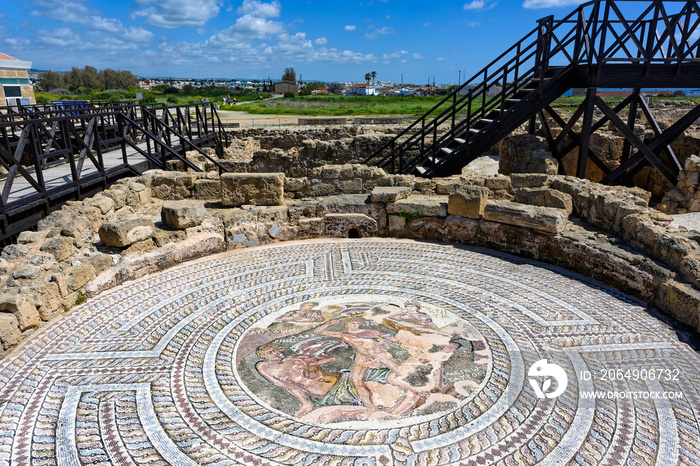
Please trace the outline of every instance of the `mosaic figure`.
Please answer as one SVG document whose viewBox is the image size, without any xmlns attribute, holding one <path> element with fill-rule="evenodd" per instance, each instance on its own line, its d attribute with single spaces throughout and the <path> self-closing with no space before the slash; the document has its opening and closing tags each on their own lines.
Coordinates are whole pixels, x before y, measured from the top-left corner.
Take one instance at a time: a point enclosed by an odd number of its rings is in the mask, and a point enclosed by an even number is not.
<svg viewBox="0 0 700 466">
<path fill-rule="evenodd" d="M 488 360 L 474 350 L 484 346 L 472 327 L 449 313 L 432 315 L 422 310 L 418 303 L 408 302 L 402 306 L 391 303 L 346 303 L 321 306 L 317 302 L 309 301 L 301 304 L 298 309 L 283 314 L 266 325 L 252 328 L 242 339 L 237 358 L 240 372 L 245 374 L 254 390 L 279 409 L 309 422 L 326 423 L 348 420 L 362 421 L 399 418 L 419 412 L 430 412 L 440 406 L 455 405 L 475 390 L 483 378 Z M 264 387 L 267 382 L 283 390 L 274 393 Z M 464 364 L 471 365 L 473 372 L 465 377 Z M 285 392 L 299 403 L 292 411 L 295 401 L 285 399 Z M 290 326 L 282 335 L 279 330 L 280 325 Z M 257 348 L 251 353 L 251 344 L 258 342 Z M 263 378 L 255 383 L 255 373 Z M 446 366 L 450 376 L 445 377 Z"/>
</svg>

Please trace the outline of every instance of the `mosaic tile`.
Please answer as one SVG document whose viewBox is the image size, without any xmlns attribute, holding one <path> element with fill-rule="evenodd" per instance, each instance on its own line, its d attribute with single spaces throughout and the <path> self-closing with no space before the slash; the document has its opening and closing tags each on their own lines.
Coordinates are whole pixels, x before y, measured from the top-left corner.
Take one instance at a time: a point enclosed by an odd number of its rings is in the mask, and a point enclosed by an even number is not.
<svg viewBox="0 0 700 466">
<path fill-rule="evenodd" d="M 225 464 L 383 465 L 488 464 L 699 464 L 700 360 L 691 347 L 679 341 L 675 330 L 653 317 L 643 303 L 567 271 L 490 251 L 422 242 L 390 240 L 306 241 L 237 251 L 189 263 L 111 290 L 66 314 L 26 341 L 0 364 L 0 464 Z"/>
</svg>

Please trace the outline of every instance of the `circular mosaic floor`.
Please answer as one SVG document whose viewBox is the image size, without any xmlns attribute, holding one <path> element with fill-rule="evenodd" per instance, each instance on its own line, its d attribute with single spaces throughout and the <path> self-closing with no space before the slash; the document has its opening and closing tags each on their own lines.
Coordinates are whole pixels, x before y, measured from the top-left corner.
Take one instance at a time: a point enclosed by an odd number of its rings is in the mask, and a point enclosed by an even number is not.
<svg viewBox="0 0 700 466">
<path fill-rule="evenodd" d="M 291 243 L 235 252 L 189 263 L 120 287 L 91 300 L 40 331 L 0 363 L 0 464 L 120 464 L 368 465 L 523 464 L 699 464 L 700 358 L 674 331 L 647 313 L 644 305 L 620 293 L 558 269 L 486 251 L 412 241 L 358 240 Z"/>
</svg>

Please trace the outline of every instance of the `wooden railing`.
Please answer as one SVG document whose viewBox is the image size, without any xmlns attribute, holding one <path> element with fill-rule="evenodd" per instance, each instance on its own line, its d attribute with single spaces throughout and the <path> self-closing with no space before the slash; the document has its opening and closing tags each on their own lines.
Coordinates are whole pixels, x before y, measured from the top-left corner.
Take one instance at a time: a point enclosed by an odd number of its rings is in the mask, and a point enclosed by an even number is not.
<svg viewBox="0 0 700 466">
<path fill-rule="evenodd" d="M 608 66 L 632 65 L 645 67 L 647 73 L 656 65 L 673 65 L 679 74 L 687 64 L 700 62 L 700 42 L 697 35 L 700 30 L 700 8 L 697 1 L 669 1 L 599 0 L 582 4 L 563 19 L 557 21 L 551 16 L 539 20 L 537 26 L 520 40 L 469 79 L 365 161 L 397 173 L 411 173 L 419 163 L 429 161 L 433 169 L 449 159 L 439 152 L 447 143 L 458 140 L 462 146 L 453 152 L 452 157 L 459 157 L 469 150 L 470 140 L 483 135 L 502 125 L 508 115 L 522 110 L 523 106 L 518 104 L 526 95 L 529 100 L 542 99 L 547 79 L 556 79 L 565 74 L 566 69 L 586 67 L 592 81 Z"/>
</svg>

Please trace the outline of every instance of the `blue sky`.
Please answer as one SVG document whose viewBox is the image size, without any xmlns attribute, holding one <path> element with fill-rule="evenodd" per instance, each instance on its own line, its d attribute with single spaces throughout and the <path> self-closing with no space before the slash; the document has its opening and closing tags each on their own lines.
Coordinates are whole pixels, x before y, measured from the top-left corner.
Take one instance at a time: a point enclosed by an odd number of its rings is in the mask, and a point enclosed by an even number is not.
<svg viewBox="0 0 700 466">
<path fill-rule="evenodd" d="M 475 0 L 461 1 L 366 0 L 360 1 L 222 0 L 3 0 L 0 10 L 0 51 L 22 60 L 31 61 L 35 69 L 69 70 L 72 66 L 123 69 L 145 77 L 163 77 L 280 79 L 285 68 L 291 66 L 305 80 L 336 81 L 362 81 L 366 72 L 376 71 L 378 79 L 398 82 L 415 83 L 455 83 L 466 74 L 472 75 L 533 28 L 538 18 L 550 15 L 561 18 L 581 2 L 574 0 Z"/>
</svg>

